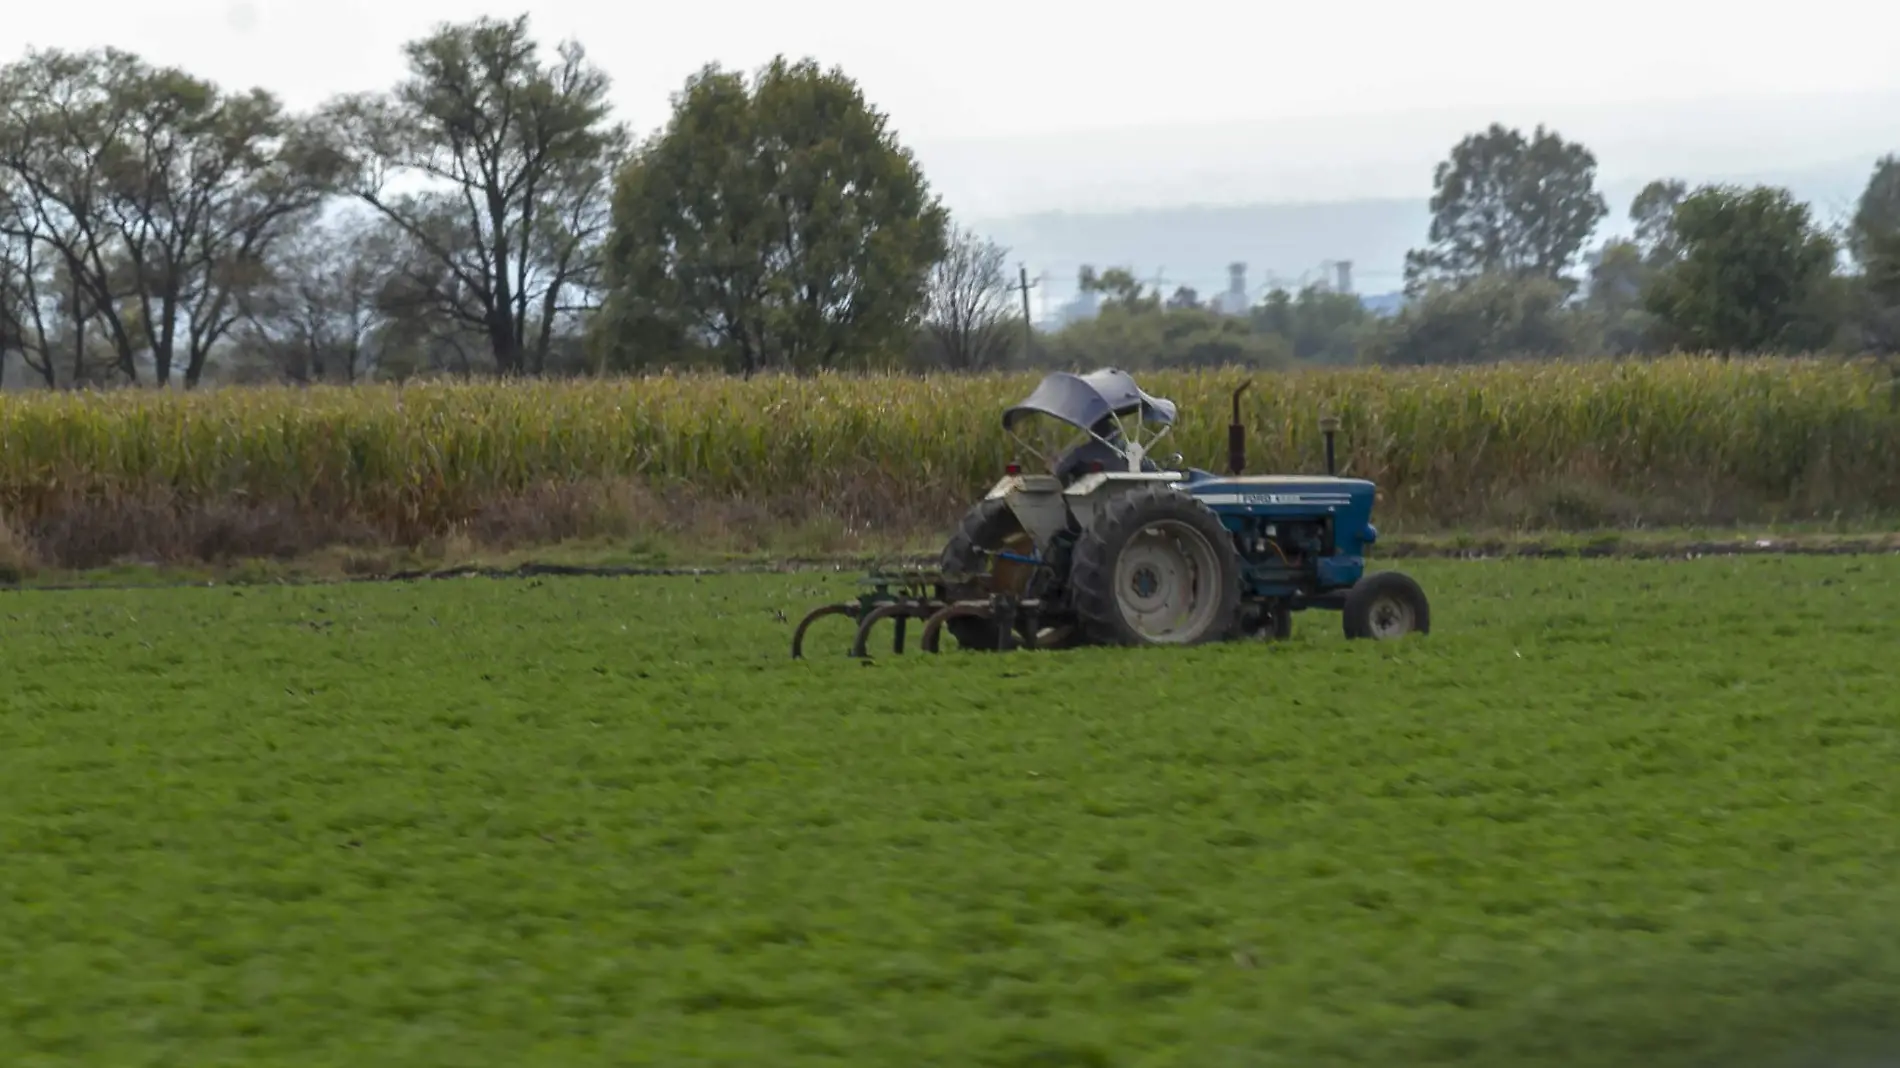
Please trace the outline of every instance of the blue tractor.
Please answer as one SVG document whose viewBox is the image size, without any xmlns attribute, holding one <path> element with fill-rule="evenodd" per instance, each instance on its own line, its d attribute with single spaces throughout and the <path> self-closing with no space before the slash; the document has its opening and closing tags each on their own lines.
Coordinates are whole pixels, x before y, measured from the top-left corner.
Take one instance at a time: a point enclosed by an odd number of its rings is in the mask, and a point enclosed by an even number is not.
<svg viewBox="0 0 1900 1068">
<path fill-rule="evenodd" d="M 793 655 L 800 656 L 805 630 L 826 614 L 850 615 L 860 623 L 852 655 L 865 656 L 870 629 L 887 618 L 898 626 L 894 649 L 901 653 L 906 619 L 923 620 L 922 648 L 936 653 L 944 630 L 964 649 L 1059 648 L 1086 645 L 1189 645 L 1247 637 L 1286 638 L 1295 612 L 1316 608 L 1340 611 L 1346 638 L 1388 640 L 1430 631 L 1429 603 L 1419 583 L 1397 571 L 1366 571 L 1365 551 L 1378 537 L 1370 518 L 1377 490 L 1373 482 L 1335 476 L 1333 425 L 1325 425 L 1327 475 L 1247 475 L 1239 389 L 1234 392 L 1227 475 L 1185 466 L 1177 454 L 1157 464 L 1152 449 L 1175 425 L 1175 404 L 1144 392 L 1126 372 L 1107 368 L 1086 374 L 1053 373 L 1002 416 L 1002 428 L 1045 462 L 1047 473 L 1026 473 L 1015 463 L 964 518 L 931 571 L 876 573 L 866 580 L 871 590 L 852 602 L 822 607 L 805 617 L 794 636 Z M 1070 430 L 1071 443 L 1051 459 L 1017 434 L 1023 425 L 1045 419 Z"/>
</svg>

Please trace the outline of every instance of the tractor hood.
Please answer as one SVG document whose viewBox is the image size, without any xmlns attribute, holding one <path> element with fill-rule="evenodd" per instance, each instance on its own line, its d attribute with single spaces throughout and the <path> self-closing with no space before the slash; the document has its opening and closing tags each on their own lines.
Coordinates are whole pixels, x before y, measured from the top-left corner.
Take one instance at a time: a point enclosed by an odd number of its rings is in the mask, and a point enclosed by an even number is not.
<svg viewBox="0 0 1900 1068">
<path fill-rule="evenodd" d="M 1176 416 L 1176 406 L 1172 401 L 1152 396 L 1141 390 L 1127 372 L 1110 368 L 1079 375 L 1059 371 L 1047 375 L 1028 398 L 1005 411 L 1002 418 L 1004 430 L 1012 429 L 1023 417 L 1039 414 L 1049 416 L 1086 431 L 1103 419 L 1113 415 L 1125 415 L 1138 409 L 1144 421 L 1166 426 L 1172 424 Z"/>
</svg>

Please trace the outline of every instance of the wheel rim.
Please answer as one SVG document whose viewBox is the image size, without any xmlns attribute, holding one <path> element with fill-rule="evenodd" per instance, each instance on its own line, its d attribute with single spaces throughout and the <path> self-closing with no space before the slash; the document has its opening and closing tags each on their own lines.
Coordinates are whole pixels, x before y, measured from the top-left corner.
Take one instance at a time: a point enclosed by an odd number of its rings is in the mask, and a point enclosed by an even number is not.
<svg viewBox="0 0 1900 1068">
<path fill-rule="evenodd" d="M 1115 590 L 1121 612 L 1131 628 L 1147 640 L 1159 643 L 1190 641 L 1202 634 L 1212 621 L 1221 601 L 1216 585 L 1220 573 L 1219 560 L 1213 546 L 1200 532 L 1183 522 L 1166 520 L 1145 526 L 1126 543 L 1115 565 Z"/>
<path fill-rule="evenodd" d="M 1414 629 L 1416 617 L 1411 604 L 1400 598 L 1391 596 L 1377 598 L 1370 606 L 1367 619 L 1369 631 L 1374 639 L 1385 640 L 1401 637 Z"/>
</svg>

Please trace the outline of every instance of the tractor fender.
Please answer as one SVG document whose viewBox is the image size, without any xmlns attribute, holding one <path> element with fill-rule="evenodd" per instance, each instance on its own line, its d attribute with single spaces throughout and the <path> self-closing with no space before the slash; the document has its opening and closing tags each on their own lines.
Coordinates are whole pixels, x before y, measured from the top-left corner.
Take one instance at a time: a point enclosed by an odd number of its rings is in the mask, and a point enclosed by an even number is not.
<svg viewBox="0 0 1900 1068">
<path fill-rule="evenodd" d="M 1161 472 L 1097 472 L 1086 475 L 1069 486 L 1063 493 L 1069 510 L 1083 530 L 1095 529 L 1101 524 L 1111 503 L 1129 491 L 1149 487 L 1177 488 L 1187 477 L 1179 472 L 1165 471 Z"/>
<path fill-rule="evenodd" d="M 1001 500 L 1015 517 L 1024 532 L 1028 534 L 1040 555 L 1047 557 L 1051 552 L 1055 539 L 1071 527 L 1071 515 L 1064 496 L 1061 482 L 1051 475 L 1012 475 L 985 496 L 988 501 Z"/>
</svg>

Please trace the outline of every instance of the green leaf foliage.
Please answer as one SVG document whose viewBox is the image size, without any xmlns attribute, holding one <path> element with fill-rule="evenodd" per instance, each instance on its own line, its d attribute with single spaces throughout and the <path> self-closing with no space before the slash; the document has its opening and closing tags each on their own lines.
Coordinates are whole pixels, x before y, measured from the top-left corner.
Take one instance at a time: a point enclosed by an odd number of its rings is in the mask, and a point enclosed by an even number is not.
<svg viewBox="0 0 1900 1068">
<path fill-rule="evenodd" d="M 70 296 L 66 316 L 81 308 L 120 374 L 136 382 L 141 360 L 149 360 L 155 382 L 167 386 L 179 371 L 186 385 L 196 385 L 214 348 L 238 321 L 247 292 L 263 282 L 268 249 L 318 205 L 334 164 L 304 124 L 262 88 L 232 93 L 177 68 L 156 66 L 131 53 L 109 47 L 85 52 L 33 51 L 0 70 L 0 237 L 7 241 L 18 289 L 55 288 Z M 41 341 L 40 369 L 52 381 L 48 342 Z M 58 266 L 63 280 L 37 274 L 39 265 Z M 86 363 L 83 340 L 73 340 L 74 362 Z M 32 333 L 49 335 L 42 317 Z"/>
<path fill-rule="evenodd" d="M 1463 138 L 1435 171 L 1428 248 L 1407 253 L 1407 289 L 1416 295 L 1433 279 L 1460 280 L 1487 273 L 1529 274 L 1560 280 L 1609 208 L 1595 188 L 1596 159 L 1588 149 L 1540 126 L 1529 136 L 1493 123 L 1486 131 Z"/>
<path fill-rule="evenodd" d="M 1895 235 L 1900 234 L 1900 155 L 1889 154 L 1878 162 L 1859 201 L 1847 234 L 1849 250 L 1863 266 L 1876 270 L 1883 247 L 1891 245 Z"/>
<path fill-rule="evenodd" d="M 667 127 L 640 150 L 618 179 L 607 251 L 607 300 L 594 337 L 608 365 L 637 368 L 688 357 L 739 372 L 871 366 L 902 352 L 921 320 L 931 268 L 947 251 L 948 214 L 931 193 L 919 167 L 850 78 L 807 61 L 791 63 L 780 57 L 751 81 L 711 66 L 690 80 Z"/>
<path fill-rule="evenodd" d="M 1249 313 L 1254 329 L 1286 339 L 1295 358 L 1303 362 L 1350 363 L 1374 323 L 1373 316 L 1357 296 L 1308 285 L 1296 295 L 1284 289 L 1275 289 Z"/>
<path fill-rule="evenodd" d="M 1291 365 L 1292 351 L 1285 338 L 1255 330 L 1246 319 L 1199 308 L 1156 310 L 1107 302 L 1096 317 L 1069 326 L 1049 340 L 1049 354 L 1056 365 L 1079 367 L 1113 366 L 1130 369 L 1178 369 L 1232 366 L 1267 369 Z"/>
<path fill-rule="evenodd" d="M 1633 198 L 1629 214 L 1635 225 L 1635 243 L 1649 263 L 1664 262 L 1674 257 L 1676 250 L 1672 230 L 1672 222 L 1675 209 L 1689 191 L 1685 182 L 1673 180 L 1653 180 Z"/>
<path fill-rule="evenodd" d="M 1515 358 L 1559 358 L 1578 351 L 1580 320 L 1565 306 L 1566 290 L 1562 284 L 1549 278 L 1488 274 L 1461 284 L 1436 283 L 1384 325 L 1366 348 L 1370 362 L 1407 365 L 1472 363 Z"/>
<path fill-rule="evenodd" d="M 392 280 L 406 314 L 397 325 L 405 335 L 455 334 L 471 348 L 484 348 L 498 373 L 542 373 L 569 314 L 591 306 L 612 172 L 625 156 L 629 134 L 609 113 L 610 80 L 575 41 L 562 42 L 546 62 L 525 16 L 441 25 L 404 45 L 405 76 L 387 92 L 339 97 L 325 108 L 324 121 L 351 170 L 345 188 L 402 237 L 400 278 Z"/>
<path fill-rule="evenodd" d="M 1686 349 L 1728 353 L 1817 348 L 1829 341 L 1838 293 L 1830 283 L 1837 252 L 1834 242 L 1813 223 L 1807 206 L 1779 187 L 1706 186 L 1685 197 L 1673 212 L 1671 230 L 1679 256 L 1653 276 L 1643 298 L 1646 309 L 1659 318 L 1662 331 L 1672 342 Z"/>
</svg>

